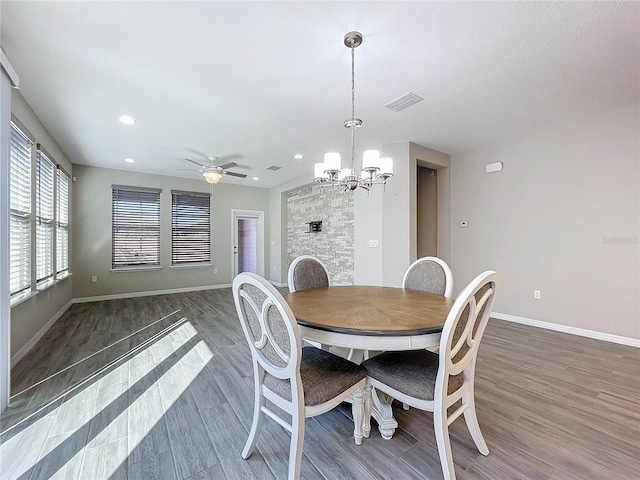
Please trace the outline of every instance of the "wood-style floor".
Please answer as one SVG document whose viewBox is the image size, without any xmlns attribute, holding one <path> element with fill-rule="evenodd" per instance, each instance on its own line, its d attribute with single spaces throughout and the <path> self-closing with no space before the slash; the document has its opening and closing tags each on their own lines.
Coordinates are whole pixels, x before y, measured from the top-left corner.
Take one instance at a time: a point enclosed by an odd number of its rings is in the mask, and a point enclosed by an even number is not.
<svg viewBox="0 0 640 480">
<path fill-rule="evenodd" d="M 26 357 L 13 370 L 12 403 L 1 417 L 0 474 L 1 479 L 242 479 L 286 479 L 289 434 L 268 418 L 255 452 L 247 461 L 239 456 L 248 434 L 252 413 L 252 370 L 245 340 L 236 316 L 230 288 L 210 291 L 73 305 Z M 640 470 L 640 350 L 491 319 L 480 349 L 477 368 L 476 395 L 479 421 L 491 453 L 486 457 L 478 454 L 461 418 L 452 425 L 452 446 L 458 479 L 637 480 Z M 430 414 L 393 404 L 399 427 L 391 441 L 384 441 L 375 428 L 360 447 L 353 443 L 349 405 L 344 404 L 329 413 L 306 421 L 302 475 L 303 479 L 442 479 Z M 98 369 L 124 355 L 120 360 L 102 372 Z"/>
</svg>

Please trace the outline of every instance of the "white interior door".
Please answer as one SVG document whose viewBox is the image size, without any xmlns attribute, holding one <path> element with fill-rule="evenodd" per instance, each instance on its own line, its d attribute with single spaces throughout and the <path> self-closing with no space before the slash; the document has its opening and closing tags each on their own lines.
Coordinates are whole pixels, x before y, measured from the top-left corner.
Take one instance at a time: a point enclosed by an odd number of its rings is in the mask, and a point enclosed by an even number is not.
<svg viewBox="0 0 640 480">
<path fill-rule="evenodd" d="M 233 233 L 232 247 L 233 245 L 232 259 L 233 265 L 232 269 L 234 278 L 238 273 L 245 272 L 252 272 L 264 277 L 264 212 L 260 211 L 232 210 L 232 217 L 233 225 L 232 229 Z"/>
</svg>

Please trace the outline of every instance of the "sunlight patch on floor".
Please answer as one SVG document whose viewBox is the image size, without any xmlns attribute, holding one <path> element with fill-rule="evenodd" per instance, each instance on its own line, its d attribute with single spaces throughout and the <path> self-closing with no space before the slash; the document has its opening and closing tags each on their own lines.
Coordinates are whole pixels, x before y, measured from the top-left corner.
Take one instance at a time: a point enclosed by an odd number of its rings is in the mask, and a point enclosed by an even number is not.
<svg viewBox="0 0 640 480">
<path fill-rule="evenodd" d="M 126 361 L 104 374 L 97 380 L 69 394 L 62 404 L 49 414 L 22 426 L 22 430 L 6 438 L 0 447 L 0 461 L 3 471 L 2 478 L 18 478 L 44 469 L 53 478 L 108 478 L 117 471 L 176 401 L 206 366 L 213 354 L 203 341 L 197 339 L 197 332 L 190 322 L 186 322 L 133 355 Z M 161 374 L 155 379 L 155 371 Z"/>
</svg>

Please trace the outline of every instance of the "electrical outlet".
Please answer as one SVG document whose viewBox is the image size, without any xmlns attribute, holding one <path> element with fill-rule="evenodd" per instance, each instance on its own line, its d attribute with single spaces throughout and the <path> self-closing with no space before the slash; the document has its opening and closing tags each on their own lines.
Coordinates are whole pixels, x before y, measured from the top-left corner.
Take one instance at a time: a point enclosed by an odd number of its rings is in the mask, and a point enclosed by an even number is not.
<svg viewBox="0 0 640 480">
<path fill-rule="evenodd" d="M 91 277 L 91 282 L 93 283 L 97 283 L 98 280 L 97 275 L 96 277 L 95 275 Z"/>
<path fill-rule="evenodd" d="M 214 268 L 213 271 L 214 274 L 217 274 L 218 273 L 218 269 L 216 268 Z"/>
<path fill-rule="evenodd" d="M 377 248 L 379 247 L 379 243 L 378 240 L 369 240 L 369 247 L 372 248 Z"/>
<path fill-rule="evenodd" d="M 539 299 L 541 298 L 541 294 L 540 290 L 534 290 L 533 297 L 534 295 L 534 299 Z"/>
</svg>

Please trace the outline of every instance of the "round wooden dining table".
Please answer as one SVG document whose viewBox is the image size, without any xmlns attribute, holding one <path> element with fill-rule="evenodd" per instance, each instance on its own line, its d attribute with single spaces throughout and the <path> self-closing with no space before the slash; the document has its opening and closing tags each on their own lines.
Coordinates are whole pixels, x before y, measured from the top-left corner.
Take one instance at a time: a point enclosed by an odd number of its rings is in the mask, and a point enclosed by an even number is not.
<svg viewBox="0 0 640 480">
<path fill-rule="evenodd" d="M 441 296 L 420 291 L 393 287 L 369 286 L 332 286 L 298 291 L 284 296 L 297 320 L 302 338 L 326 346 L 344 347 L 352 350 L 350 359 L 358 363 L 372 351 L 408 350 L 428 348 L 439 345 L 441 331 L 454 300 Z M 398 425 L 393 415 L 389 398 L 374 391 L 372 414 L 378 423 L 383 438 L 390 439 Z"/>
</svg>

